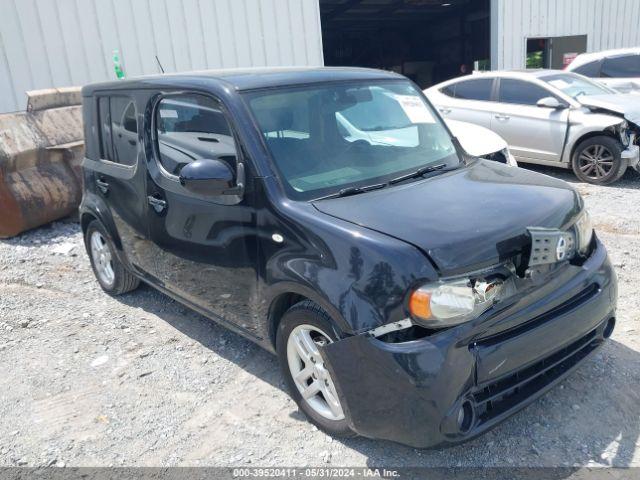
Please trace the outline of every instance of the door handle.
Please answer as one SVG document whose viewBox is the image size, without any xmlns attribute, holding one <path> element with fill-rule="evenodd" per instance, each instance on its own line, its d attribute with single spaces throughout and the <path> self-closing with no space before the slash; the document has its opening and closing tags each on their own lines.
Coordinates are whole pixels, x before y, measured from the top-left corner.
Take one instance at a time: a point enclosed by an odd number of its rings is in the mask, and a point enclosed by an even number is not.
<svg viewBox="0 0 640 480">
<path fill-rule="evenodd" d="M 167 205 L 166 201 L 161 199 L 154 196 L 148 196 L 148 203 L 152 206 L 156 213 L 161 213 L 166 209 Z"/>
<path fill-rule="evenodd" d="M 501 114 L 497 114 L 496 113 L 495 118 L 501 120 L 506 120 L 510 119 L 510 116 Z"/>
<path fill-rule="evenodd" d="M 104 194 L 107 194 L 109 190 L 109 183 L 108 183 L 102 179 L 98 178 L 95 182 L 100 191 Z"/>
<path fill-rule="evenodd" d="M 452 110 L 449 108 L 440 108 L 439 110 L 443 115 L 447 115 L 447 114 L 451 113 Z"/>
</svg>

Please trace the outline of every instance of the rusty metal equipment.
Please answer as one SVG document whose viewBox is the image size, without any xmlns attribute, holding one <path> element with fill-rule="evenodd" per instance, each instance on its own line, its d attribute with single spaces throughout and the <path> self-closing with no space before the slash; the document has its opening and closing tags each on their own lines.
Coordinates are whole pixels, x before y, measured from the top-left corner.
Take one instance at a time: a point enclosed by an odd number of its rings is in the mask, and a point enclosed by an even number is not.
<svg viewBox="0 0 640 480">
<path fill-rule="evenodd" d="M 76 211 L 82 196 L 82 179 L 80 166 L 84 150 L 81 99 L 80 88 L 66 88 L 27 92 L 28 100 L 27 111 L 0 115 L 0 238 L 8 238 L 30 229 L 69 215 Z"/>
</svg>

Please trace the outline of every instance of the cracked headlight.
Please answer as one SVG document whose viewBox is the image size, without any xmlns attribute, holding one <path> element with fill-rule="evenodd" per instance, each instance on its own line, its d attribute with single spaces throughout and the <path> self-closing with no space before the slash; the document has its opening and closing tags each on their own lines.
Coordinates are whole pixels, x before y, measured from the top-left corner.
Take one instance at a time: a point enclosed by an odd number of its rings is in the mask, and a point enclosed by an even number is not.
<svg viewBox="0 0 640 480">
<path fill-rule="evenodd" d="M 580 255 L 585 256 L 589 254 L 589 248 L 593 238 L 594 232 L 593 223 L 590 215 L 585 208 L 575 224 L 575 228 L 577 239 L 577 249 Z"/>
<path fill-rule="evenodd" d="M 427 284 L 413 291 L 409 300 L 409 309 L 412 316 L 426 326 L 437 328 L 447 327 L 466 322 L 478 316 L 492 306 L 501 294 L 503 284 L 500 280 L 489 283 L 482 281 L 474 282 L 468 279 Z"/>
</svg>

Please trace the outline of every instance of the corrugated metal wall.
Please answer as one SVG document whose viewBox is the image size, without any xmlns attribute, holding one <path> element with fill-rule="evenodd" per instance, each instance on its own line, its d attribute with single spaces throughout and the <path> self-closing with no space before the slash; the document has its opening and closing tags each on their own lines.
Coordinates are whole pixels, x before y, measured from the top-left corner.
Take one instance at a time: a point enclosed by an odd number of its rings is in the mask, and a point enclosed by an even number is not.
<svg viewBox="0 0 640 480">
<path fill-rule="evenodd" d="M 492 69 L 524 68 L 526 55 L 526 38 L 577 35 L 587 35 L 587 48 L 589 52 L 622 47 L 640 46 L 640 0 L 491 0 Z"/>
<path fill-rule="evenodd" d="M 166 72 L 251 66 L 321 65 L 323 61 L 319 7 L 318 0 L 0 0 L 0 113 L 24 109 L 26 105 L 24 92 L 32 89 L 78 85 L 115 78 L 112 56 L 114 48 L 119 50 L 127 76 L 158 73 L 157 54 Z"/>
</svg>

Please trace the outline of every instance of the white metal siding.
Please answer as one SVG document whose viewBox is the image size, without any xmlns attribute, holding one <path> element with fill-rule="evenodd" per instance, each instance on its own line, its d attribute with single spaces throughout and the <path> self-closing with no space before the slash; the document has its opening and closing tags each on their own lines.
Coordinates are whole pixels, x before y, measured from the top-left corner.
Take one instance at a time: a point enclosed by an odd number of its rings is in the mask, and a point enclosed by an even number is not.
<svg viewBox="0 0 640 480">
<path fill-rule="evenodd" d="M 323 65 L 319 4 L 318 0 L 0 0 L 0 113 L 24 109 L 26 105 L 25 90 L 78 85 L 115 78 L 112 55 L 117 48 L 127 76 L 158 73 L 157 54 L 166 72 L 253 66 Z"/>
<path fill-rule="evenodd" d="M 587 51 L 591 52 L 609 49 L 640 46 L 640 0 L 491 0 L 492 69 L 505 69 L 524 68 L 526 60 L 526 38 L 578 35 L 587 35 Z"/>
</svg>

